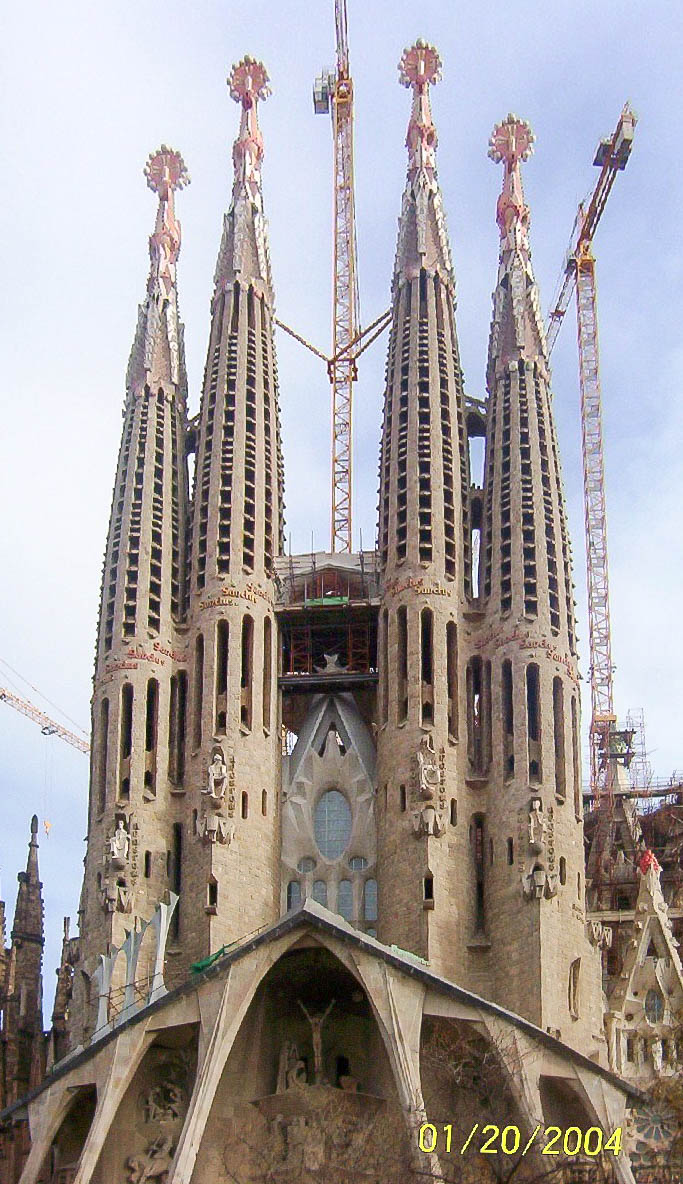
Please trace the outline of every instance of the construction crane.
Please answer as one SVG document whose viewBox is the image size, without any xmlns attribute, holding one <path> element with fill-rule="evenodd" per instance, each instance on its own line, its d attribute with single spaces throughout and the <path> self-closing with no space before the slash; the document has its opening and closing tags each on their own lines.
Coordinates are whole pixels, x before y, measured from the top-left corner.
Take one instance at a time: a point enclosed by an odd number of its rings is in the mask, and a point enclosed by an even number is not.
<svg viewBox="0 0 683 1184">
<path fill-rule="evenodd" d="M 14 694 L 6 688 L 0 686 L 0 701 L 4 702 L 39 725 L 44 736 L 56 735 L 80 751 L 86 754 L 90 752 L 90 746 L 87 741 L 56 722 L 30 702 Z"/>
<path fill-rule="evenodd" d="M 600 168 L 600 175 L 590 196 L 579 208 L 547 327 L 548 353 L 552 349 L 572 297 L 576 291 L 581 409 L 589 627 L 591 698 L 592 712 L 590 734 L 591 794 L 597 799 L 605 789 L 610 790 L 609 761 L 614 724 L 612 671 L 602 425 L 595 270 L 592 240 L 618 172 L 624 169 L 630 155 L 637 117 L 627 102 L 611 137 L 601 140 L 593 164 Z"/>
<path fill-rule="evenodd" d="M 352 350 L 360 320 L 355 215 L 353 126 L 354 122 L 353 83 L 350 75 L 346 0 L 335 0 L 336 56 L 336 72 L 324 71 L 315 79 L 313 93 L 314 109 L 317 114 L 331 114 L 333 135 L 334 169 L 333 228 L 333 290 L 332 353 L 327 365 L 332 395 L 331 551 L 352 551 L 352 412 L 353 384 L 356 378 L 356 360 Z"/>
</svg>

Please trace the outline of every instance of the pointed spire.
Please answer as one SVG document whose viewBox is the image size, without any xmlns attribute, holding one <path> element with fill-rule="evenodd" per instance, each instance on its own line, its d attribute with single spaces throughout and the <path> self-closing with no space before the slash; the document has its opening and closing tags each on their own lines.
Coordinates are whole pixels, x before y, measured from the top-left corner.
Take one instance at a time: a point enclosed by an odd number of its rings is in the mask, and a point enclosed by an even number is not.
<svg viewBox="0 0 683 1184">
<path fill-rule="evenodd" d="M 182 339 L 182 328 L 178 315 L 176 266 L 181 244 L 181 227 L 175 216 L 174 192 L 190 183 L 190 178 L 181 154 L 163 144 L 150 155 L 143 171 L 149 188 L 158 195 L 159 200 L 154 231 L 149 239 L 150 269 L 145 300 L 139 308 L 137 329 L 127 373 L 127 389 L 142 388 L 154 369 L 154 380 L 166 381 L 180 387 L 183 398 L 186 383 Z"/>
<path fill-rule="evenodd" d="M 395 285 L 413 277 L 423 268 L 431 274 L 439 272 L 444 280 L 454 285 L 453 270 L 441 195 L 436 172 L 436 149 L 438 138 L 432 115 L 429 87 L 440 81 L 442 64 L 437 48 L 420 39 L 414 45 L 405 49 L 398 67 L 400 83 L 414 92 L 406 140 L 408 159 L 407 181 L 400 220 L 394 280 Z"/>
<path fill-rule="evenodd" d="M 521 359 L 547 358 L 545 333 L 538 294 L 532 267 L 529 237 L 530 212 L 524 198 L 521 163 L 532 155 L 535 138 L 529 123 L 510 113 L 505 120 L 495 126 L 490 138 L 488 155 L 493 161 L 504 165 L 503 187 L 497 203 L 496 218 L 500 233 L 500 250 L 498 280 L 493 299 L 494 308 L 489 347 L 489 379 L 493 377 L 496 367 Z"/>
<path fill-rule="evenodd" d="M 43 913 L 42 886 L 39 876 L 37 831 L 38 833 L 38 819 L 35 814 L 31 821 L 31 831 L 26 871 L 18 874 L 19 886 L 11 940 L 32 941 L 43 944 Z"/>
<path fill-rule="evenodd" d="M 247 55 L 232 68 L 227 80 L 230 96 L 242 106 L 239 132 L 233 146 L 234 181 L 230 208 L 225 216 L 223 234 L 216 267 L 214 299 L 238 277 L 243 281 L 257 281 L 272 302 L 272 284 L 261 183 L 261 166 L 264 154 L 264 144 L 258 120 L 258 100 L 265 101 L 271 92 L 268 75 L 263 63 Z"/>
</svg>

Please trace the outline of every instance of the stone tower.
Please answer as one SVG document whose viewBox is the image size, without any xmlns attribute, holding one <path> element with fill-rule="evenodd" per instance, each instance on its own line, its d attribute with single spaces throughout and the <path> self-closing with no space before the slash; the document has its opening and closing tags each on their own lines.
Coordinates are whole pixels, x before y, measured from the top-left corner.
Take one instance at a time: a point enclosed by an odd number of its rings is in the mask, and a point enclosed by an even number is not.
<svg viewBox="0 0 683 1184">
<path fill-rule="evenodd" d="M 452 978 L 462 969 L 461 912 L 466 895 L 460 815 L 464 811 L 459 703 L 461 627 L 470 589 L 469 475 L 463 385 L 455 326 L 455 282 L 436 167 L 437 137 L 430 106 L 429 85 L 440 80 L 440 61 L 436 49 L 419 41 L 403 55 L 399 68 L 401 82 L 414 91 L 407 137 L 408 173 L 401 214 L 392 290 L 393 319 L 390 332 L 380 463 L 379 518 L 379 557 L 383 583 L 379 625 L 379 701 L 377 734 L 379 938 L 427 957 L 435 970 Z"/>
<path fill-rule="evenodd" d="M 42 963 L 44 940 L 42 885 L 39 878 L 37 833 L 39 820 L 34 816 L 31 823 L 31 833 L 26 871 L 18 874 L 19 886 L 9 949 L 4 947 L 4 904 L 0 902 L 0 1061 L 0 1110 L 22 1097 L 42 1080 L 45 1068 L 42 1005 Z M 26 1151 L 22 1130 L 16 1130 L 4 1148 L 10 1179 L 17 1179 Z"/>
<path fill-rule="evenodd" d="M 150 270 L 127 372 L 123 428 L 104 565 L 92 708 L 92 744 L 88 839 L 80 917 L 80 968 L 74 983 L 75 1011 L 85 1018 L 88 1010 L 83 997 L 99 956 L 112 945 L 119 947 L 138 917 L 148 918 L 165 892 L 178 886 L 179 874 L 175 794 L 182 782 L 182 731 L 177 725 L 183 710 L 186 682 L 185 599 L 185 555 L 188 517 L 186 377 L 182 326 L 178 314 L 176 267 L 181 242 L 173 195 L 189 181 L 181 155 L 164 146 L 149 157 L 145 170 L 147 182 L 159 199 L 155 228 L 149 240 Z"/>
<path fill-rule="evenodd" d="M 529 210 L 524 201 L 520 165 L 531 153 L 534 138 L 528 124 L 511 115 L 492 131 L 489 156 L 504 165 L 504 182 L 496 210 L 501 242 L 498 277 L 494 295 L 487 375 L 488 401 L 482 550 L 478 592 L 484 616 L 472 640 L 466 678 L 470 747 L 482 753 L 480 773 L 487 780 L 477 827 L 477 859 L 482 885 L 482 929 L 491 945 L 491 990 L 499 1002 L 586 1050 L 601 1030 L 599 957 L 586 938 L 584 866 L 579 727 L 580 706 L 571 561 L 557 443 L 553 422 L 548 357 L 529 245 Z"/>
<path fill-rule="evenodd" d="M 276 358 L 273 337 L 273 290 L 261 185 L 263 146 L 256 105 L 270 93 L 264 65 L 246 56 L 232 71 L 228 80 L 231 95 L 241 108 L 240 130 L 233 147 L 234 179 L 231 205 L 225 217 L 215 276 L 208 351 L 197 433 L 189 593 L 190 675 L 182 898 L 179 925 L 184 952 L 198 958 L 274 919 L 279 895 L 279 821 L 277 800 L 280 760 L 276 633 L 274 610 L 274 562 L 283 545 L 283 489 Z"/>
</svg>

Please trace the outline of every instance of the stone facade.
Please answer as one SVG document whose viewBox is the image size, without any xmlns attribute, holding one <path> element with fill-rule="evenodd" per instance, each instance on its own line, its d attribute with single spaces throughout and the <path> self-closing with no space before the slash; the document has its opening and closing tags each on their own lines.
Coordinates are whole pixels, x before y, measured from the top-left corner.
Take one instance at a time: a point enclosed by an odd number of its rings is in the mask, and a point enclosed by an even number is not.
<svg viewBox="0 0 683 1184">
<path fill-rule="evenodd" d="M 242 1180 L 350 1181 L 359 1162 L 371 1180 L 501 1178 L 484 1157 L 454 1167 L 437 1150 L 418 1150 L 419 1127 L 450 1120 L 462 1141 L 485 1107 L 500 1126 L 597 1125 L 607 1134 L 623 1125 L 641 1077 L 626 1066 L 633 1000 L 656 980 L 675 999 L 653 1042 L 669 1049 L 681 969 L 664 902 L 651 874 L 638 907 L 641 933 L 605 1031 L 600 979 L 604 929 L 586 914 L 578 675 L 570 550 L 551 400 L 548 356 L 532 267 L 521 168 L 534 140 L 527 125 L 511 115 L 493 130 L 490 155 L 505 168 L 497 212 L 501 246 L 489 346 L 487 406 L 465 398 L 455 322 L 455 278 L 436 169 L 436 135 L 428 90 L 441 76 L 437 50 L 419 41 L 402 55 L 400 80 L 413 91 L 408 133 L 408 176 L 399 220 L 381 445 L 378 550 L 356 554 L 283 555 L 283 493 L 272 281 L 261 187 L 262 139 L 256 109 L 270 92 L 263 64 L 246 57 L 230 72 L 229 91 L 241 108 L 233 188 L 216 264 L 208 353 L 199 414 L 190 421 L 176 280 L 180 236 L 173 196 L 188 180 L 181 156 L 164 146 L 149 158 L 145 176 L 159 198 L 149 277 L 128 371 L 122 440 L 105 561 L 94 686 L 88 841 L 77 938 L 66 929 L 44 1081 L 35 986 L 41 972 L 37 932 L 18 925 L 3 966 L 8 1017 L 22 948 L 37 1053 L 18 1065 L 18 1043 L 6 1042 L 0 1184 L 213 1183 Z M 483 484 L 472 482 L 469 442 L 479 435 L 486 444 Z M 604 1163 L 604 1178 L 634 1184 L 625 1153 Z M 37 908 L 34 829 L 24 888 Z M 520 1184 L 537 1177 L 542 1161 L 532 1152 L 516 1173 Z M 588 1162 L 566 1169 L 565 1182 L 596 1179 Z M 192 498 L 187 479 L 189 456 L 196 457 Z M 662 984 L 667 957 L 676 971 Z"/>
</svg>

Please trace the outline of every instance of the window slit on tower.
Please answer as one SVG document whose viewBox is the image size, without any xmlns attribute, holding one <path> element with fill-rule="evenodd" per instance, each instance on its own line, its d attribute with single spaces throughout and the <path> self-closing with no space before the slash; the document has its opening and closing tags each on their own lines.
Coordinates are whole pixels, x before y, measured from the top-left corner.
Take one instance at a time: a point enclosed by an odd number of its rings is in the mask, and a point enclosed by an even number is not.
<svg viewBox="0 0 683 1184">
<path fill-rule="evenodd" d="M 483 662 L 480 657 L 473 657 L 468 663 L 466 677 L 468 748 L 468 757 L 469 775 L 475 778 L 488 776 L 491 745 L 490 679 L 491 665 L 489 661 Z"/>
<path fill-rule="evenodd" d="M 447 674 L 448 720 L 448 735 L 450 740 L 457 740 L 458 736 L 458 661 L 457 638 L 457 625 L 451 620 L 446 626 Z"/>
<path fill-rule="evenodd" d="M 97 793 L 97 807 L 99 815 L 104 812 L 106 801 L 109 718 L 109 699 L 105 697 L 102 701 L 100 707 L 99 747 L 97 773 L 98 786 Z"/>
<path fill-rule="evenodd" d="M 564 685 L 561 678 L 557 675 L 553 680 L 553 718 L 555 773 L 555 791 L 558 798 L 564 800 L 566 796 L 565 745 Z"/>
<path fill-rule="evenodd" d="M 229 624 L 224 618 L 217 622 L 216 633 L 215 695 L 215 733 L 224 736 L 227 726 L 228 659 L 229 645 Z"/>
<path fill-rule="evenodd" d="M 195 684 L 194 691 L 193 742 L 193 750 L 197 750 L 201 747 L 202 739 L 203 680 L 204 670 L 204 640 L 203 635 L 199 634 L 196 639 L 195 646 L 194 679 Z"/>
<path fill-rule="evenodd" d="M 148 679 L 146 699 L 145 740 L 145 759 L 144 786 L 147 797 L 155 795 L 156 789 L 156 756 L 158 728 L 159 685 L 156 679 Z"/>
<path fill-rule="evenodd" d="M 255 554 L 256 508 L 256 341 L 254 299 L 253 287 L 249 287 L 247 294 L 247 347 L 246 358 L 244 484 L 243 534 L 243 552 L 242 561 L 244 570 L 251 573 L 254 569 Z"/>
<path fill-rule="evenodd" d="M 419 539 L 419 554 L 420 562 L 430 562 L 432 558 L 432 500 L 431 477 L 431 436 L 429 330 L 427 280 L 427 273 L 421 269 L 419 283 L 418 351 L 417 357 L 418 373 L 418 437 L 417 446 L 419 502 L 418 507 Z"/>
<path fill-rule="evenodd" d="M 397 664 L 398 672 L 398 686 L 397 690 L 398 702 L 398 723 L 404 722 L 408 716 L 408 641 L 407 618 L 407 607 L 403 605 L 398 608 L 397 615 L 397 624 L 398 660 Z"/>
<path fill-rule="evenodd" d="M 503 757 L 504 773 L 507 780 L 514 775 L 515 762 L 514 757 L 514 719 L 512 663 L 510 659 L 505 659 L 502 664 L 502 704 L 503 726 Z"/>
<path fill-rule="evenodd" d="M 271 723 L 272 675 L 272 625 L 270 617 L 265 617 L 264 622 L 263 645 L 263 669 L 262 692 L 262 720 L 264 732 L 269 734 Z"/>
<path fill-rule="evenodd" d="M 580 764 L 579 741 L 578 714 L 577 700 L 576 696 L 572 695 L 571 702 L 572 759 L 573 771 L 573 788 L 575 813 L 577 818 L 581 817 L 582 799 L 581 768 Z"/>
<path fill-rule="evenodd" d="M 526 669 L 527 730 L 528 754 L 528 774 L 531 781 L 539 782 L 542 778 L 540 726 L 539 666 L 531 662 Z"/>
<path fill-rule="evenodd" d="M 433 614 L 431 609 L 425 607 L 420 614 L 421 673 L 421 710 L 423 726 L 434 722 L 434 689 L 433 666 Z"/>
<path fill-rule="evenodd" d="M 480 814 L 475 814 L 472 819 L 472 825 L 469 830 L 472 837 L 475 887 L 474 915 L 475 925 L 475 937 L 484 936 L 486 926 L 485 899 L 484 816 Z"/>
<path fill-rule="evenodd" d="M 411 334 L 411 304 L 412 288 L 411 284 L 405 284 L 403 298 L 404 306 L 403 311 L 400 368 L 400 380 L 396 468 L 396 555 L 397 563 L 405 560 L 407 552 L 407 510 L 408 488 L 407 471 L 408 449 L 408 388 Z"/>
<path fill-rule="evenodd" d="M 134 693 L 132 684 L 124 682 L 121 693 L 120 749 L 119 774 L 119 799 L 127 802 L 130 798 L 130 772 L 132 744 L 133 711 Z"/>
<path fill-rule="evenodd" d="M 241 649 L 241 682 L 240 721 L 243 728 L 251 731 L 252 723 L 253 659 L 253 618 L 247 614 L 243 617 L 242 626 Z"/>
</svg>

